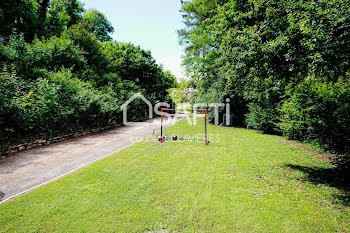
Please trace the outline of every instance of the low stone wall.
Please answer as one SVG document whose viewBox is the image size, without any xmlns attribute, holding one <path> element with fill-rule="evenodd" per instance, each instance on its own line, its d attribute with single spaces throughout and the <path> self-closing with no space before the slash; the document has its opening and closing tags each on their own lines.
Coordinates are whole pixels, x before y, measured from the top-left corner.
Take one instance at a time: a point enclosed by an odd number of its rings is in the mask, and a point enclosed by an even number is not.
<svg viewBox="0 0 350 233">
<path fill-rule="evenodd" d="M 86 135 L 100 132 L 114 128 L 121 125 L 111 125 L 113 126 L 108 126 L 89 130 L 72 133 L 65 135 L 48 139 L 40 139 L 32 142 L 24 143 L 22 144 L 9 146 L 5 148 L 1 148 L 0 151 L 0 156 L 4 156 L 30 149 L 44 146 L 57 143 L 60 142 L 78 137 Z"/>
</svg>

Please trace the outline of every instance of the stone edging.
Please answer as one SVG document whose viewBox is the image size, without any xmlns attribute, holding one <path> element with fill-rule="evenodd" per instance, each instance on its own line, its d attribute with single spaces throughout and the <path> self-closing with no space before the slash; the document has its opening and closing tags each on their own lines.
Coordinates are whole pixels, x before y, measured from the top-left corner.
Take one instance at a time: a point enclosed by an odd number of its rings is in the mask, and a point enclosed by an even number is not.
<svg viewBox="0 0 350 233">
<path fill-rule="evenodd" d="M 96 133 L 104 131 L 120 126 L 120 124 L 115 125 L 107 126 L 89 130 L 81 131 L 73 133 L 48 139 L 40 139 L 32 142 L 24 143 L 22 144 L 9 146 L 5 148 L 1 148 L 0 151 L 0 157 L 4 157 L 8 155 L 22 151 L 53 144 L 71 139 L 82 136 L 94 133 Z"/>
</svg>

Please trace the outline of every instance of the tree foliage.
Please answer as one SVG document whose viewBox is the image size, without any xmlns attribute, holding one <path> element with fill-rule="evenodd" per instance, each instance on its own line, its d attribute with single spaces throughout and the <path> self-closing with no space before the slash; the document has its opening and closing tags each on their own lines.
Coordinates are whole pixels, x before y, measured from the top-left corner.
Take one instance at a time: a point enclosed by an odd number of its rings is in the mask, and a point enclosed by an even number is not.
<svg viewBox="0 0 350 233">
<path fill-rule="evenodd" d="M 340 153 L 349 153 L 349 147 L 345 146 L 347 142 L 341 139 L 350 138 L 349 131 L 343 128 L 350 128 L 349 122 L 342 113 L 349 111 L 349 102 L 346 97 L 349 91 L 350 25 L 349 0 L 298 1 L 294 0 L 283 1 L 211 0 L 182 1 L 182 11 L 186 27 L 179 31 L 180 40 L 186 51 L 183 62 L 187 72 L 196 82 L 198 90 L 198 101 L 217 99 L 222 102 L 225 98 L 230 97 L 236 124 L 247 125 L 255 129 L 270 133 L 282 133 L 291 138 L 313 141 L 328 149 L 334 150 Z M 335 90 L 342 94 L 332 96 Z M 326 114 L 328 106 L 331 110 Z"/>
<path fill-rule="evenodd" d="M 112 40 L 111 34 L 114 30 L 111 24 L 101 12 L 93 10 L 86 11 L 80 1 L 76 0 L 23 0 L 1 1 L 0 8 L 0 39 L 0 63 L 3 67 L 0 77 L 0 135 L 1 147 L 7 144 L 33 139 L 58 135 L 83 129 L 111 124 L 122 123 L 120 106 L 134 94 L 140 92 L 146 96 L 153 103 L 167 100 L 167 90 L 175 85 L 175 77 L 155 61 L 150 52 L 129 43 L 120 43 Z M 141 104 L 140 100 L 135 100 L 129 106 L 131 119 L 136 120 L 144 118 L 147 107 Z"/>
<path fill-rule="evenodd" d="M 110 33 L 114 33 L 114 28 L 104 15 L 100 12 L 94 9 L 91 9 L 91 10 L 84 12 L 84 16 L 82 24 L 86 27 L 94 34 L 95 34 L 98 39 L 98 40 L 103 42 L 108 41 L 112 39 L 110 35 Z"/>
<path fill-rule="evenodd" d="M 187 80 L 183 78 L 184 79 L 180 79 L 176 86 L 176 87 L 170 89 L 169 92 L 171 99 L 177 104 L 188 103 L 191 101 L 188 95 L 189 89 L 191 86 L 191 80 Z"/>
<path fill-rule="evenodd" d="M 83 4 L 77 0 L 51 0 L 47 12 L 47 16 L 45 21 L 45 26 L 48 31 L 48 35 L 53 36 L 53 35 L 57 36 L 61 36 L 61 35 L 65 30 L 73 25 L 77 24 L 83 18 L 82 14 L 84 11 Z"/>
</svg>

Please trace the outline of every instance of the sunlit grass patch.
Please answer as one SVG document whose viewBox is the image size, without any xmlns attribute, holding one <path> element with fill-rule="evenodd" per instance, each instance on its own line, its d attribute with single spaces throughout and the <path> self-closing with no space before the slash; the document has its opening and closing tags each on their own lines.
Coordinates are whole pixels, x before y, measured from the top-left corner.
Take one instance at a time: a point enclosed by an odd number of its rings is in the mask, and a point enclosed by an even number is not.
<svg viewBox="0 0 350 233">
<path fill-rule="evenodd" d="M 0 232 L 10 232 L 85 231 L 122 231 L 126 232 L 169 231 L 223 232 L 228 231 L 303 232 L 337 231 L 346 232 L 350 230 L 350 209 L 344 198 L 349 196 L 348 191 L 331 185 L 321 178 L 309 174 L 315 169 L 332 169 L 330 164 L 287 145 L 281 144 L 281 137 L 260 134 L 250 130 L 217 127 L 210 125 L 208 132 L 218 136 L 218 140 L 206 146 L 202 143 L 186 141 L 180 142 L 170 141 L 162 144 L 154 141 L 144 141 L 66 177 L 0 206 Z"/>
</svg>

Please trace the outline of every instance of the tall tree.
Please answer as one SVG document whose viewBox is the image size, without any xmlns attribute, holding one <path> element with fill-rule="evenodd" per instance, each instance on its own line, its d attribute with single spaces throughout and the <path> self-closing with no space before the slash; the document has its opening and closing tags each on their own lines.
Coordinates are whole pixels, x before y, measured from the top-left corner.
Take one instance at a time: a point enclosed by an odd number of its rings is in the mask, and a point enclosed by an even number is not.
<svg viewBox="0 0 350 233">
<path fill-rule="evenodd" d="M 82 23 L 86 27 L 94 34 L 95 34 L 99 41 L 103 42 L 108 41 L 112 39 L 110 35 L 110 34 L 114 32 L 114 29 L 112 25 L 107 19 L 104 15 L 104 14 L 94 9 L 89 9 L 91 10 L 84 12 L 84 17 Z"/>
<path fill-rule="evenodd" d="M 7 40 L 9 39 L 9 37 L 14 31 L 18 33 L 22 33 L 27 41 L 34 39 L 35 35 L 39 32 L 39 23 L 38 16 L 37 11 L 38 13 L 39 4 L 34 0 L 9 0 L 7 1 L 0 1 L 0 36 Z"/>
<path fill-rule="evenodd" d="M 83 4 L 78 0 L 51 0 L 50 2 L 47 23 L 48 30 L 51 36 L 55 35 L 56 36 L 60 36 L 65 30 L 73 25 L 78 23 L 82 18 L 82 12 L 84 12 Z"/>
<path fill-rule="evenodd" d="M 193 0 L 182 2 L 182 6 L 185 28 L 179 32 L 180 40 L 185 47 L 186 52 L 183 63 L 191 77 L 196 80 L 199 91 L 196 96 L 198 102 L 222 101 L 228 96 L 231 100 L 240 111 L 235 112 L 235 119 L 240 119 L 240 123 L 265 132 L 285 132 L 286 128 L 293 134 L 300 131 L 307 132 L 306 138 L 312 138 L 315 134 L 322 142 L 333 141 L 328 135 L 340 135 L 344 138 L 350 138 L 345 132 L 340 130 L 345 128 L 348 124 L 345 119 L 339 121 L 339 127 L 334 127 L 334 132 L 326 134 L 325 126 L 328 119 L 342 119 L 337 113 L 343 112 L 348 106 L 344 96 L 330 101 L 331 90 L 348 91 L 348 85 L 350 61 L 350 0 L 340 0 L 301 1 L 293 0 L 262 1 L 232 0 L 220 1 L 210 0 Z M 285 102 L 288 107 L 307 106 L 311 109 L 318 109 L 317 113 L 310 111 L 312 116 L 299 114 L 298 124 L 292 124 L 296 116 L 284 116 L 283 121 L 290 121 L 281 128 L 281 107 Z M 321 106 L 333 106 L 333 117 L 325 117 L 330 115 Z M 282 112 L 285 114 L 299 111 L 285 107 Z M 308 100 L 304 93 L 315 93 L 313 97 Z M 337 141 L 337 148 L 345 148 Z M 311 122 L 323 122 L 316 125 Z M 303 121 L 309 116 L 308 122 Z M 295 97 L 295 91 L 300 92 Z"/>
<path fill-rule="evenodd" d="M 38 28 L 41 35 L 47 35 L 47 14 L 50 0 L 42 0 L 38 3 L 40 4 L 38 11 L 38 18 L 40 23 L 38 24 Z"/>
</svg>

